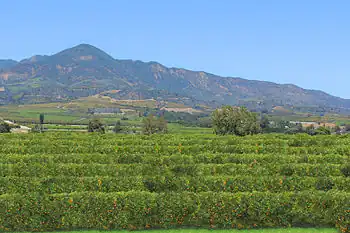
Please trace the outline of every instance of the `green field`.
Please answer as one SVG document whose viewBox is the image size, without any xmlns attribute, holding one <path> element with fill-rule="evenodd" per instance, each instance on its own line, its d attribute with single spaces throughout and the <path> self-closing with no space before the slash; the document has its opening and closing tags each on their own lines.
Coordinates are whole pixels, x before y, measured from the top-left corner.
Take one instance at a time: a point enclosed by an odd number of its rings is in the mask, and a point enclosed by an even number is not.
<svg viewBox="0 0 350 233">
<path fill-rule="evenodd" d="M 96 134 L 63 132 L 36 134 L 14 134 L 0 135 L 0 231 L 67 231 L 84 229 L 95 230 L 130 230 L 192 228 L 211 229 L 240 229 L 291 228 L 292 232 L 304 232 L 311 229 L 293 229 L 298 227 L 309 228 L 330 228 L 322 231 L 331 231 L 337 227 L 344 232 L 349 229 L 350 207 L 350 136 L 262 135 L 241 137 L 229 136 L 216 136 L 212 134 L 194 133 L 196 129 L 190 129 L 191 134 L 146 135 Z"/>
</svg>

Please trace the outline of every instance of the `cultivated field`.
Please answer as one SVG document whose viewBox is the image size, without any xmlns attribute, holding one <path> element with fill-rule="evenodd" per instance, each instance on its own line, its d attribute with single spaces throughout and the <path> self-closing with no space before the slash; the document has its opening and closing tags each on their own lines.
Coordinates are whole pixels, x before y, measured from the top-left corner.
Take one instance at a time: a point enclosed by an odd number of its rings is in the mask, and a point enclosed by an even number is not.
<svg viewBox="0 0 350 233">
<path fill-rule="evenodd" d="M 293 227 L 337 228 L 344 232 L 349 231 L 350 209 L 350 136 L 263 135 L 240 137 L 225 136 L 221 137 L 209 134 L 174 135 L 156 135 L 152 136 L 107 134 L 103 135 L 82 133 L 59 132 L 39 134 L 16 134 L 0 135 L 0 231 L 52 231 L 56 230 L 159 229 L 172 228 L 251 229 Z M 288 232 L 314 232 L 297 229 L 293 229 Z M 332 230 L 319 229 L 320 232 L 332 232 Z"/>
</svg>

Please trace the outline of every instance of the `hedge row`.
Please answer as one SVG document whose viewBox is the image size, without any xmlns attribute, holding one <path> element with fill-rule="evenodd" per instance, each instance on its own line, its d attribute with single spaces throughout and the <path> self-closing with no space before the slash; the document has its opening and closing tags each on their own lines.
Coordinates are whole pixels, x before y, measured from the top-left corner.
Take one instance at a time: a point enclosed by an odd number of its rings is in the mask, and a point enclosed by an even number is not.
<svg viewBox="0 0 350 233">
<path fill-rule="evenodd" d="M 70 132 L 49 132 L 44 135 L 37 135 L 34 137 L 30 137 L 23 135 L 0 136 L 1 141 L 9 142 L 7 144 L 14 144 L 30 146 L 33 141 L 51 142 L 59 139 L 62 143 L 60 144 L 68 144 L 70 145 L 78 143 L 94 142 L 94 143 L 98 144 L 103 141 L 110 143 L 117 143 L 121 145 L 153 145 L 157 144 L 174 146 L 178 144 L 179 142 L 186 146 L 191 145 L 205 144 L 210 143 L 218 145 L 236 145 L 240 144 L 251 145 L 261 144 L 279 146 L 284 146 L 286 145 L 295 147 L 306 146 L 324 146 L 322 147 L 342 145 L 350 142 L 350 138 L 348 135 L 338 136 L 334 135 L 330 136 L 328 135 L 324 136 L 320 135 L 318 136 L 300 135 L 302 134 L 294 135 L 272 134 L 256 135 L 243 137 L 227 136 L 218 136 L 211 134 L 181 135 L 180 134 L 158 135 L 147 136 L 143 135 L 113 135 L 107 134 L 103 135 L 89 134 L 81 134 Z"/>
<path fill-rule="evenodd" d="M 305 147 L 290 147 L 286 146 L 280 147 L 271 145 L 271 146 L 258 145 L 256 146 L 243 144 L 233 145 L 198 144 L 197 145 L 185 146 L 179 142 L 177 146 L 163 145 L 119 145 L 115 143 L 110 143 L 102 141 L 98 144 L 94 143 L 89 144 L 87 143 L 80 144 L 76 143 L 72 144 L 63 144 L 60 140 L 56 140 L 47 143 L 43 141 L 36 143 L 32 141 L 30 146 L 25 145 L 7 144 L 1 147 L 0 148 L 0 153 L 5 154 L 29 154 L 42 153 L 46 154 L 83 153 L 100 153 L 104 154 L 119 153 L 141 153 L 148 154 L 158 152 L 165 155 L 169 155 L 177 153 L 188 154 L 200 153 L 204 151 L 208 152 L 217 153 L 251 154 L 253 153 L 258 154 L 268 154 L 272 153 L 285 154 L 295 154 L 299 155 L 306 154 L 318 154 L 322 155 L 329 154 L 350 154 L 350 147 L 345 144 L 343 145 L 328 147 L 313 146 Z"/>
<path fill-rule="evenodd" d="M 257 176 L 274 175 L 279 174 L 289 176 L 293 175 L 302 176 L 311 176 L 315 177 L 324 176 L 342 176 L 342 169 L 343 165 L 335 164 L 284 164 L 280 165 L 272 164 L 235 164 L 231 163 L 223 164 L 178 164 L 169 166 L 165 165 L 149 164 L 118 164 L 114 165 L 110 164 L 63 164 L 49 163 L 45 164 L 39 163 L 18 163 L 14 164 L 0 164 L 0 176 L 38 177 L 57 176 L 108 176 L 116 177 L 121 176 L 132 176 L 136 174 L 143 176 L 167 175 L 168 176 L 190 176 L 231 175 L 248 175 Z"/>
<path fill-rule="evenodd" d="M 39 194 L 30 193 L 23 195 L 0 195 L 0 230 L 7 231 L 44 231 L 90 229 L 136 229 L 159 228 L 190 227 L 229 228 L 241 228 L 282 227 L 296 226 L 333 227 L 337 224 L 347 224 L 343 219 L 348 219 L 350 214 L 350 194 L 343 192 L 305 192 L 295 193 L 291 192 L 279 193 L 256 192 L 252 193 L 241 193 L 237 194 L 212 192 L 204 193 L 152 193 L 146 192 L 90 193 L 86 192 L 43 196 Z"/>
<path fill-rule="evenodd" d="M 89 191 L 112 192 L 138 191 L 161 192 L 181 192 L 185 191 L 194 192 L 204 192 L 208 191 L 237 193 L 238 192 L 250 192 L 257 191 L 262 192 L 267 191 L 272 192 L 301 191 L 313 191 L 318 190 L 323 191 L 336 190 L 350 192 L 350 178 L 338 177 L 308 177 L 292 176 L 288 177 L 280 176 L 262 176 L 258 177 L 250 176 L 237 176 L 233 177 L 223 176 L 215 177 L 211 176 L 191 177 L 158 176 L 144 177 L 140 176 L 100 177 L 72 177 L 62 176 L 60 177 L 34 178 L 26 177 L 0 177 L 0 194 L 19 193 L 24 194 L 30 192 L 37 192 L 49 194 L 78 192 Z"/>
<path fill-rule="evenodd" d="M 151 154 L 137 153 L 123 153 L 101 154 L 12 154 L 0 156 L 0 163 L 12 164 L 19 163 L 64 163 L 87 164 L 97 163 L 98 164 L 133 164 L 137 163 L 146 164 L 163 164 L 167 165 L 176 164 L 223 164 L 227 163 L 246 164 L 256 163 L 263 164 L 275 163 L 276 164 L 306 163 L 315 164 L 343 164 L 349 161 L 349 156 L 336 154 L 318 155 L 299 155 L 277 154 L 244 154 L 244 157 L 240 154 L 216 153 L 209 153 L 205 152 L 197 153 L 192 155 L 188 154 L 182 154 L 178 153 L 170 155 L 165 155 L 157 151 Z"/>
<path fill-rule="evenodd" d="M 220 137 L 212 135 L 181 136 L 177 135 L 158 135 L 149 137 L 145 136 L 105 135 L 70 133 L 52 133 L 47 133 L 44 135 L 27 136 L 19 135 L 0 136 L 2 144 L 0 148 L 0 153 L 19 153 L 23 154 L 44 153 L 102 153 L 106 154 L 118 152 L 121 153 L 153 153 L 157 150 L 162 153 L 167 155 L 176 153 L 180 151 L 184 154 L 190 154 L 205 151 L 211 152 L 234 153 L 240 154 L 253 153 L 271 153 L 294 154 L 350 154 L 350 148 L 347 146 L 350 142 L 350 137 L 336 136 L 322 136 L 314 137 L 299 135 L 295 136 L 267 135 L 248 136 L 243 138 L 230 136 Z"/>
</svg>

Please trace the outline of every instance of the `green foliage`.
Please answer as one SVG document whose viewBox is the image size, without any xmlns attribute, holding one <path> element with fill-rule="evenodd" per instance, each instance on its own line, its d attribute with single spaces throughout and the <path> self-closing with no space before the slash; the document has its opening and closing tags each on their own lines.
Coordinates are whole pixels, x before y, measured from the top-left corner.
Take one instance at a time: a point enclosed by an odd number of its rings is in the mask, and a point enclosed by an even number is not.
<svg viewBox="0 0 350 233">
<path fill-rule="evenodd" d="M 265 115 L 263 115 L 260 121 L 260 126 L 263 131 L 264 131 L 268 130 L 270 124 L 269 121 L 268 117 Z"/>
<path fill-rule="evenodd" d="M 331 134 L 331 130 L 329 128 L 322 126 L 318 127 L 315 131 L 315 134 L 318 135 L 329 135 Z"/>
<path fill-rule="evenodd" d="M 43 132 L 44 116 L 45 115 L 41 113 L 39 116 L 40 128 L 40 132 Z"/>
<path fill-rule="evenodd" d="M 193 228 L 228 229 L 276 228 L 283 227 L 336 227 L 345 233 L 349 226 L 350 178 L 347 172 L 350 136 L 322 135 L 310 136 L 306 134 L 291 135 L 275 134 L 264 134 L 242 137 L 207 134 L 176 135 L 172 134 L 134 135 L 71 133 L 49 133 L 28 135 L 22 134 L 1 134 L 0 161 L 0 230 L 9 232 L 34 231 L 113 230 L 170 229 L 186 227 Z"/>
<path fill-rule="evenodd" d="M 114 126 L 113 128 L 113 132 L 116 133 L 118 133 L 122 131 L 121 122 L 119 121 L 117 121 Z"/>
<path fill-rule="evenodd" d="M 1 122 L 0 125 L 0 133 L 9 133 L 11 132 L 11 128 L 10 125 L 4 122 Z"/>
<path fill-rule="evenodd" d="M 249 111 L 245 107 L 238 108 L 236 107 L 226 106 L 219 109 L 215 110 L 212 116 L 212 121 L 215 133 L 221 135 L 231 134 L 241 136 L 249 135 L 254 134 L 260 132 L 260 127 L 257 118 L 256 114 Z"/>
<path fill-rule="evenodd" d="M 130 230 L 154 228 L 170 228 L 186 226 L 194 226 L 213 229 L 230 228 L 236 228 L 240 229 L 270 227 L 276 226 L 283 227 L 299 226 L 303 224 L 313 226 L 334 226 L 335 221 L 345 216 L 346 209 L 349 205 L 349 194 L 342 192 L 331 193 L 323 192 L 300 192 L 292 193 L 288 192 L 274 193 L 263 192 L 251 193 L 218 193 L 214 192 L 192 193 L 187 192 L 179 193 L 124 192 L 107 193 L 101 192 L 77 192 L 73 193 L 43 196 L 39 194 L 31 193 L 20 195 L 0 195 L 0 205 L 8 208 L 1 214 L 0 225 L 4 231 L 45 231 L 83 229 L 126 229 Z M 335 214 L 331 217 L 329 213 Z"/>
<path fill-rule="evenodd" d="M 32 133 L 41 133 L 42 131 L 42 126 L 37 124 L 35 125 L 34 126 L 31 130 Z"/>
<path fill-rule="evenodd" d="M 161 117 L 157 118 L 151 114 L 147 117 L 143 119 L 143 133 L 147 135 L 150 135 L 156 133 L 167 133 L 167 123 L 164 118 L 165 117 Z"/>
<path fill-rule="evenodd" d="M 156 122 L 156 131 L 160 133 L 167 133 L 168 129 L 167 128 L 167 123 L 164 117 L 162 116 L 158 118 Z"/>
<path fill-rule="evenodd" d="M 44 114 L 41 113 L 39 116 L 39 120 L 41 125 L 44 124 Z"/>
<path fill-rule="evenodd" d="M 150 135 L 155 133 L 157 128 L 156 122 L 156 118 L 152 115 L 150 115 L 152 114 L 148 115 L 148 117 L 144 118 L 143 121 L 143 133 L 147 135 Z"/>
<path fill-rule="evenodd" d="M 317 182 L 316 185 L 316 189 L 319 190 L 324 191 L 328 191 L 332 189 L 334 185 L 334 181 L 331 178 L 327 177 L 320 177 Z"/>
<path fill-rule="evenodd" d="M 346 177 L 350 177 L 350 163 L 349 163 L 345 165 L 341 168 L 341 170 L 342 174 Z"/>
<path fill-rule="evenodd" d="M 90 121 L 88 125 L 88 132 L 92 132 L 105 133 L 105 128 L 101 121 L 97 119 L 94 119 Z"/>
<path fill-rule="evenodd" d="M 313 125 L 311 125 L 307 127 L 306 128 L 305 132 L 309 135 L 316 135 L 315 129 Z"/>
</svg>

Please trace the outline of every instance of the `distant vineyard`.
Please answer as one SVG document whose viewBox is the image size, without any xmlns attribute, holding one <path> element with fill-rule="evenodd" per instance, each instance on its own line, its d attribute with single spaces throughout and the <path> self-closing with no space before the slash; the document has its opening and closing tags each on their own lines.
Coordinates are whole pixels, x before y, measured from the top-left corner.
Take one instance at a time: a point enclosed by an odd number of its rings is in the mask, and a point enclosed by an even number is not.
<svg viewBox="0 0 350 233">
<path fill-rule="evenodd" d="M 74 133 L 21 134 L 0 135 L 0 231 L 44 231 L 90 229 L 146 229 L 191 227 L 220 229 L 225 228 L 312 227 L 337 227 L 343 232 L 349 232 L 350 216 L 350 136 L 264 135 L 241 137 L 224 136 L 220 137 L 208 134 L 196 135 L 156 135 L 152 136 Z"/>
</svg>

